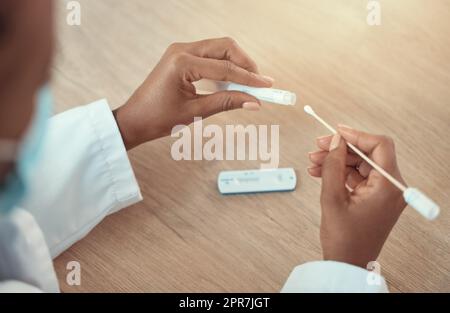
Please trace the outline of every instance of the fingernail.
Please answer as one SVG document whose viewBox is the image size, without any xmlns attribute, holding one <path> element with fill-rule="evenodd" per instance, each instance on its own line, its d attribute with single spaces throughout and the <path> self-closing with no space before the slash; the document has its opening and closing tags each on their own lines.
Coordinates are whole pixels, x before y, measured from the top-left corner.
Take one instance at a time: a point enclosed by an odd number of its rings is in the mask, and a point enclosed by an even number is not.
<svg viewBox="0 0 450 313">
<path fill-rule="evenodd" d="M 357 132 L 352 127 L 342 124 L 338 124 L 338 132 L 344 136 L 346 140 L 354 140 L 357 135 Z"/>
<path fill-rule="evenodd" d="M 328 136 L 323 136 L 319 137 L 316 139 L 319 143 L 324 144 L 329 140 L 330 136 L 331 135 L 326 135 Z"/>
<path fill-rule="evenodd" d="M 245 102 L 243 105 L 243 109 L 251 111 L 259 111 L 260 109 L 260 105 L 258 103 L 254 102 Z"/>
<path fill-rule="evenodd" d="M 260 75 L 260 76 L 263 80 L 267 82 L 272 83 L 275 81 L 274 78 L 270 77 L 271 76 Z"/>
<path fill-rule="evenodd" d="M 317 168 L 319 167 L 317 166 L 312 166 L 307 168 L 307 172 L 309 176 L 314 177 L 312 174 L 312 171 Z"/>
<path fill-rule="evenodd" d="M 335 150 L 339 145 L 341 137 L 339 134 L 335 134 L 332 139 L 332 140 L 330 144 L 329 151 Z"/>
<path fill-rule="evenodd" d="M 338 128 L 344 130 L 353 130 L 353 128 L 344 124 L 338 124 Z"/>
</svg>

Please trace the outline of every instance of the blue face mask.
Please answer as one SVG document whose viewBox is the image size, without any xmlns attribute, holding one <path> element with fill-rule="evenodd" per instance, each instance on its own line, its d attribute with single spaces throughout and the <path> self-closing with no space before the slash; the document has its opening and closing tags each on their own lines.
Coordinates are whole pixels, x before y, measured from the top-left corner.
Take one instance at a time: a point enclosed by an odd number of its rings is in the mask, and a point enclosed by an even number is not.
<svg viewBox="0 0 450 313">
<path fill-rule="evenodd" d="M 39 90 L 36 101 L 36 106 L 33 119 L 22 141 L 16 144 L 0 139 L 0 149 L 5 151 L 15 145 L 17 148 L 15 151 L 16 156 L 10 160 L 14 162 L 14 168 L 8 175 L 3 183 L 0 183 L 0 215 L 7 214 L 18 205 L 25 196 L 28 190 L 31 174 L 39 157 L 46 131 L 46 126 L 52 110 L 52 98 L 49 86 L 44 86 Z"/>
</svg>

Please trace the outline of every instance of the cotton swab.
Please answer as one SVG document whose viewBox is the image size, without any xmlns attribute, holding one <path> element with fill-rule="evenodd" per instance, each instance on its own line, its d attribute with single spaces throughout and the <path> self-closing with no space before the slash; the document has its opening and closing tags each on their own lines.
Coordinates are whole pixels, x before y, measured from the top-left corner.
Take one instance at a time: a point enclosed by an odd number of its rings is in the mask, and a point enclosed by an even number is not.
<svg viewBox="0 0 450 313">
<path fill-rule="evenodd" d="M 384 176 L 393 184 L 397 187 L 403 192 L 408 188 L 405 186 L 388 173 L 382 168 L 369 158 L 362 152 L 352 144 L 347 142 L 347 145 L 356 153 L 374 168 Z M 304 107 L 305 112 L 313 116 L 334 134 L 338 133 L 337 132 L 336 130 L 315 113 L 311 107 L 307 105 L 307 106 Z"/>
<path fill-rule="evenodd" d="M 429 220 L 433 220 L 439 215 L 440 211 L 440 207 L 419 190 L 415 188 L 411 188 L 406 186 L 400 182 L 391 175 L 385 171 L 382 167 L 377 164 L 368 157 L 365 154 L 352 144 L 347 142 L 347 145 L 357 154 L 393 184 L 403 192 L 403 196 L 406 202 L 417 211 L 422 215 Z M 337 134 L 337 131 L 319 116 L 315 113 L 311 106 L 307 105 L 304 107 L 304 111 L 315 118 L 328 129 L 334 134 Z"/>
</svg>

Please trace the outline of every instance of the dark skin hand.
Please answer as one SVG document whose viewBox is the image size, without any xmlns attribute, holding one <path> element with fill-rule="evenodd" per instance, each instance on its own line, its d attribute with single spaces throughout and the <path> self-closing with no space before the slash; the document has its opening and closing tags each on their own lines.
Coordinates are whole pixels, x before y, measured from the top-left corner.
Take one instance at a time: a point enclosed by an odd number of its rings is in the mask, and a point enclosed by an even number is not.
<svg viewBox="0 0 450 313">
<path fill-rule="evenodd" d="M 226 91 L 220 92 L 210 95 L 197 95 L 193 82 L 203 79 L 208 79 L 233 82 L 258 87 L 271 87 L 273 79 L 258 74 L 258 70 L 255 63 L 239 46 L 235 41 L 229 38 L 219 38 L 190 43 L 180 43 L 172 44 L 163 55 L 160 61 L 140 87 L 135 92 L 123 107 L 118 108 L 114 113 L 127 149 L 129 149 L 146 142 L 169 134 L 174 126 L 179 124 L 188 125 L 192 123 L 195 116 L 204 118 L 220 112 L 241 108 L 252 110 L 258 110 L 260 105 L 259 100 L 245 93 Z"/>
<path fill-rule="evenodd" d="M 394 144 L 391 138 L 365 133 L 342 125 L 337 129 L 340 135 L 320 137 L 317 141 L 318 151 L 309 154 L 313 166 L 308 169 L 310 176 L 322 178 L 321 206 L 322 210 L 321 230 L 320 235 L 324 259 L 344 262 L 366 268 L 369 262 L 376 260 L 390 232 L 406 206 L 401 192 L 360 157 L 347 148 L 345 141 L 352 143 L 397 179 L 404 183 L 397 165 Z M 354 190 L 349 191 L 346 185 Z"/>
</svg>

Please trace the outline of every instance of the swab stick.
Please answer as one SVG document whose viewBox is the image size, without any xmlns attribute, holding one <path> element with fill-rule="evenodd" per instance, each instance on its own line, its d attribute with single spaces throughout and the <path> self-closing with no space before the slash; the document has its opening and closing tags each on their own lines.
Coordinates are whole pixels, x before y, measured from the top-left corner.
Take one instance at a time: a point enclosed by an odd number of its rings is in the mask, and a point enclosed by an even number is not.
<svg viewBox="0 0 450 313">
<path fill-rule="evenodd" d="M 404 185 L 387 172 L 380 166 L 377 164 L 351 143 L 347 142 L 345 143 L 357 154 L 393 184 L 403 192 L 403 196 L 406 202 L 417 211 L 427 219 L 432 220 L 436 218 L 439 214 L 440 210 L 439 206 L 435 203 L 418 189 L 408 187 Z M 304 111 L 308 114 L 312 116 L 316 119 L 334 134 L 337 134 L 337 131 L 319 116 L 315 113 L 311 106 L 307 105 L 304 107 Z"/>
</svg>

